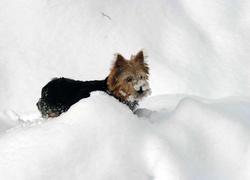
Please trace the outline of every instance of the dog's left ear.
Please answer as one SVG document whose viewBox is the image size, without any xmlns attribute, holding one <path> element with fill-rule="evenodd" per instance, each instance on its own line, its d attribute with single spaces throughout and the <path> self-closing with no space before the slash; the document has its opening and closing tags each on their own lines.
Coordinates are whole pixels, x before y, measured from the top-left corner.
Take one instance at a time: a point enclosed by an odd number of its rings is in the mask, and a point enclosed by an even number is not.
<svg viewBox="0 0 250 180">
<path fill-rule="evenodd" d="M 143 51 L 140 51 L 135 55 L 134 60 L 135 62 L 144 63 L 144 56 Z"/>
</svg>

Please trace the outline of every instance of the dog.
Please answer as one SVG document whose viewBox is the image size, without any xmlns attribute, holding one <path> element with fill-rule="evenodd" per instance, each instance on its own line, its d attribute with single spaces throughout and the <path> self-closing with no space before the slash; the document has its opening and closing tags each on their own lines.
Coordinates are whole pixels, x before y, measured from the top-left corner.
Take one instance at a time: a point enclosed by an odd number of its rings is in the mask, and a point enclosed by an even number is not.
<svg viewBox="0 0 250 180">
<path fill-rule="evenodd" d="M 124 104 L 126 104 L 133 112 L 138 105 L 139 101 L 150 94 L 151 92 L 148 81 L 149 75 L 149 69 L 148 65 L 145 61 L 145 59 L 143 51 L 139 51 L 135 56 L 131 56 L 130 60 L 126 60 L 121 54 L 117 54 L 110 70 L 110 74 L 103 80 L 83 81 L 79 81 L 66 78 L 62 77 L 53 79 L 43 87 L 41 93 L 41 97 L 37 104 L 38 110 L 40 111 L 43 118 L 50 118 L 57 117 L 68 110 L 72 105 L 76 103 L 80 100 L 84 98 L 88 98 L 91 92 L 96 91 L 102 91 L 114 97 Z"/>
</svg>

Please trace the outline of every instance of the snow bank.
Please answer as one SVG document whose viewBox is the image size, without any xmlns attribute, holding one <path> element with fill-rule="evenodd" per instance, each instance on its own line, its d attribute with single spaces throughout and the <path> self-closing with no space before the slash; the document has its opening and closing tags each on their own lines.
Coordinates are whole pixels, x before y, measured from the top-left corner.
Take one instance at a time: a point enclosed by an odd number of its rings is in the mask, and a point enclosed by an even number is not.
<svg viewBox="0 0 250 180">
<path fill-rule="evenodd" d="M 164 95 L 148 98 L 142 103 L 142 107 L 147 108 L 146 104 L 151 105 L 150 109 L 139 109 L 140 117 L 135 115 L 124 105 L 120 103 L 115 99 L 103 93 L 94 93 L 91 98 L 85 99 L 76 104 L 66 113 L 57 118 L 47 120 L 37 119 L 32 122 L 23 122 L 8 132 L 3 134 L 0 139 L 0 176 L 4 179 L 121 179 L 153 179 L 157 180 L 170 179 L 246 179 L 250 178 L 249 168 L 250 168 L 249 136 L 250 99 L 235 98 L 216 100 L 208 100 L 195 97 L 187 97 Z"/>
</svg>

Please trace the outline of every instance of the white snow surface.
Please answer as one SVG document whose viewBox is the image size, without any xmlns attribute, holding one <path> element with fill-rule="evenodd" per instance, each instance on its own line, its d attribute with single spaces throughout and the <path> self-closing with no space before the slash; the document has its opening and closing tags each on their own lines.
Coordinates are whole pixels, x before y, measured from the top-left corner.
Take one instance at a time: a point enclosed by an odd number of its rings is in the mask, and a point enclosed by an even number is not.
<svg viewBox="0 0 250 180">
<path fill-rule="evenodd" d="M 111 180 L 172 180 L 179 179 L 190 180 L 197 179 L 208 180 L 217 179 L 221 180 L 250 179 L 250 54 L 250 1 L 210 0 L 199 1 L 191 0 L 156 0 L 152 1 L 124 0 L 117 1 L 113 0 L 86 0 L 82 1 L 72 0 L 53 0 L 49 1 L 39 0 L 0 1 L 0 126 L 0 180 L 42 180 L 46 179 L 61 180 L 76 179 Z M 153 94 L 143 100 L 135 113 L 111 96 L 101 92 L 93 92 L 90 98 L 84 99 L 72 106 L 69 111 L 54 119 L 42 119 L 36 107 L 42 87 L 53 77 L 66 77 L 79 80 L 104 79 L 108 74 L 114 53 L 121 53 L 126 59 L 143 48 L 148 55 L 147 62 L 150 68 L 149 83 Z"/>
</svg>

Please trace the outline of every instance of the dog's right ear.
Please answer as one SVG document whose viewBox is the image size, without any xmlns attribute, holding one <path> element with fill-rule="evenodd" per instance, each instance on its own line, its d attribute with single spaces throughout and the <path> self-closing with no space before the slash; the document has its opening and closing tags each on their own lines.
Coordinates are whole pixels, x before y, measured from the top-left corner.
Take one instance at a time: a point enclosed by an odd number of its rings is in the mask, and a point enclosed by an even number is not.
<svg viewBox="0 0 250 180">
<path fill-rule="evenodd" d="M 125 59 L 124 58 L 121 54 L 117 54 L 116 57 L 116 59 L 114 65 L 117 69 L 118 68 L 124 65 L 125 63 Z"/>
</svg>

